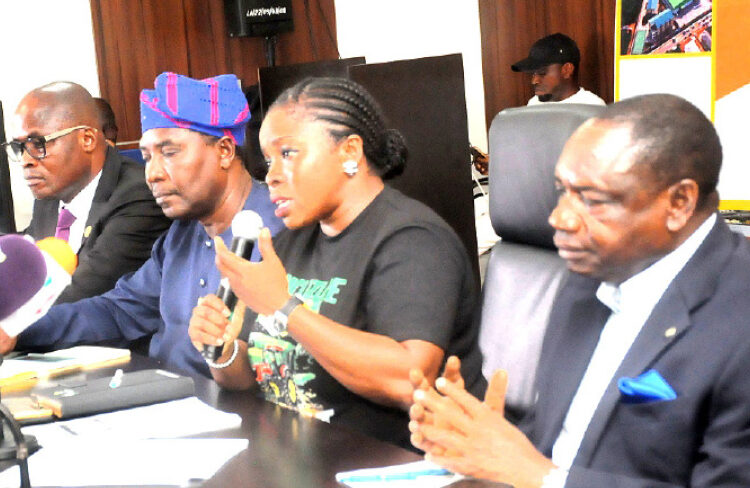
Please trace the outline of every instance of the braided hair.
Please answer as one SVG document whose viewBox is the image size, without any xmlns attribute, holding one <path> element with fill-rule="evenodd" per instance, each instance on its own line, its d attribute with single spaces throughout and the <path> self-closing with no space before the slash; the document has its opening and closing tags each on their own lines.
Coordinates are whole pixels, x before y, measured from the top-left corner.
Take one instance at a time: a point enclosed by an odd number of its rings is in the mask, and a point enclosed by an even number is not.
<svg viewBox="0 0 750 488">
<path fill-rule="evenodd" d="M 314 119 L 326 122 L 329 127 L 328 133 L 337 141 L 354 134 L 360 136 L 363 142 L 363 150 L 370 166 L 381 178 L 388 179 L 403 173 L 408 153 L 404 138 L 398 130 L 386 128 L 384 117 L 381 109 L 373 97 L 360 85 L 348 79 L 338 78 L 318 77 L 305 79 L 284 91 L 272 104 L 271 108 L 291 103 L 302 105 Z"/>
</svg>

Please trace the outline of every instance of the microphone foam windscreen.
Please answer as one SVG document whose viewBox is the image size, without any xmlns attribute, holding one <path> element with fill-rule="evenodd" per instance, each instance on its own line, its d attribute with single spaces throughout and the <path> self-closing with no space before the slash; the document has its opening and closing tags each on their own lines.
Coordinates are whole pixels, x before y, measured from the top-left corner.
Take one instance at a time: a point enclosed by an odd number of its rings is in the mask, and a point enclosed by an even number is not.
<svg viewBox="0 0 750 488">
<path fill-rule="evenodd" d="M 0 321 L 13 313 L 38 292 L 44 284 L 47 276 L 47 269 L 43 255 L 35 244 L 18 235 L 8 235 L 0 237 Z"/>
<path fill-rule="evenodd" d="M 249 210 L 242 210 L 232 219 L 232 232 L 234 237 L 239 237 L 251 240 L 256 241 L 263 226 L 262 218 L 256 212 Z"/>
<path fill-rule="evenodd" d="M 48 237 L 37 241 L 36 246 L 54 259 L 69 275 L 73 274 L 78 264 L 78 257 L 73 251 L 70 245 L 65 241 L 61 239 L 53 237 Z"/>
</svg>

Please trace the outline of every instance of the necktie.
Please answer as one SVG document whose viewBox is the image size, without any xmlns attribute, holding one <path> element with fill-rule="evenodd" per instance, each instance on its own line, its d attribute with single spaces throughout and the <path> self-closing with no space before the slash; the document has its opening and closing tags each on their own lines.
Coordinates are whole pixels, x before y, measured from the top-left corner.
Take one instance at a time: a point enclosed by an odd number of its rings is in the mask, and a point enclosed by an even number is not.
<svg viewBox="0 0 750 488">
<path fill-rule="evenodd" d="M 67 242 L 69 238 L 70 232 L 70 228 L 76 218 L 68 209 L 62 208 L 59 213 L 57 225 L 55 235 L 55 237 L 63 240 Z"/>
</svg>

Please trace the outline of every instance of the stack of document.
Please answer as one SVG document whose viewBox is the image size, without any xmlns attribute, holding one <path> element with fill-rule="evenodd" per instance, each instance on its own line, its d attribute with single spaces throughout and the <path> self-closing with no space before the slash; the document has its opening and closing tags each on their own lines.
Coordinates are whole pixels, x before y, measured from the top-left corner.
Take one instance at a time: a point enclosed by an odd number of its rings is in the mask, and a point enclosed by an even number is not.
<svg viewBox="0 0 750 488">
<path fill-rule="evenodd" d="M 211 439 L 183 438 L 203 433 L 238 428 L 242 422 L 239 415 L 219 411 L 205 404 L 195 397 L 55 423 L 22 428 L 24 434 L 35 436 L 43 449 L 29 457 L 30 480 L 33 486 L 180 485 L 210 478 L 230 459 L 248 447 L 248 439 Z M 17 486 L 19 477 L 18 467 L 14 467 L 0 473 L 0 486 Z"/>
<path fill-rule="evenodd" d="M 227 461 L 247 448 L 249 441 L 245 439 L 161 439 L 117 442 L 106 442 L 93 443 L 85 439 L 68 443 L 65 447 L 43 448 L 29 458 L 30 479 L 33 486 L 165 486 L 184 486 L 211 478 Z M 19 468 L 14 467 L 0 473 L 0 486 L 19 486 Z"/>
<path fill-rule="evenodd" d="M 195 396 L 184 399 L 106 413 L 46 424 L 23 427 L 24 434 L 34 435 L 42 446 L 53 446 L 80 439 L 104 438 L 110 441 L 156 439 L 185 437 L 212 432 L 237 428 L 241 425 L 241 417 L 237 414 L 222 412 L 204 403 Z"/>
</svg>

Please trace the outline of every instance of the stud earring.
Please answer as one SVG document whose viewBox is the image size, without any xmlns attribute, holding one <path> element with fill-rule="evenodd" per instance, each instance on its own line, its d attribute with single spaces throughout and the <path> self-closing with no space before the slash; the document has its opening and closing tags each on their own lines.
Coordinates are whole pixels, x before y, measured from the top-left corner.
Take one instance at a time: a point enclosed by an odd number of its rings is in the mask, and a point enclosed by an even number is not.
<svg viewBox="0 0 750 488">
<path fill-rule="evenodd" d="M 347 174 L 350 177 L 352 177 L 358 173 L 358 164 L 356 161 L 352 160 L 347 160 L 349 161 L 345 161 L 342 165 L 343 169 L 343 172 Z"/>
</svg>

